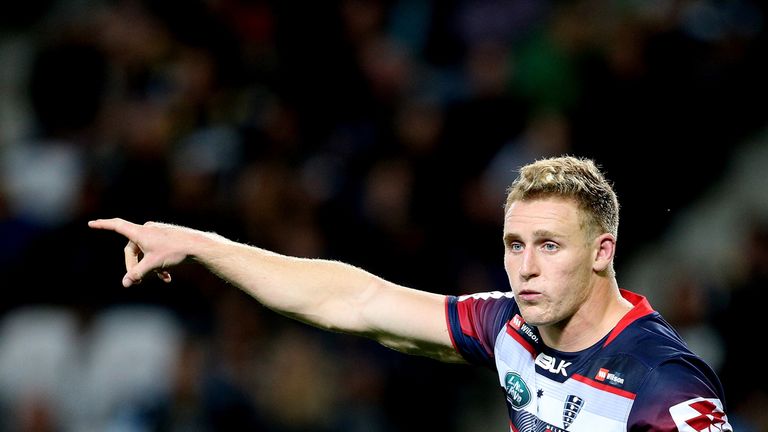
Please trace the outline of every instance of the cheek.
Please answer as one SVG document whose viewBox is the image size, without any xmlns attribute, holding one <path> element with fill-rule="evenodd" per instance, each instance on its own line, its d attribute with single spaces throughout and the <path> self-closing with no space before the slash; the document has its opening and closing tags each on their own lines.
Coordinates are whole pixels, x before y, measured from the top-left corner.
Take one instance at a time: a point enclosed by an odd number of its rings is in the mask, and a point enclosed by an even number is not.
<svg viewBox="0 0 768 432">
<path fill-rule="evenodd" d="M 590 260 L 587 251 L 579 249 L 573 248 L 566 254 L 558 255 L 556 258 L 556 266 L 563 275 L 574 278 L 582 278 L 584 273 L 589 273 L 591 269 Z"/>
<path fill-rule="evenodd" d="M 573 261 L 568 267 L 564 267 L 562 272 L 559 276 L 561 281 L 567 288 L 569 296 L 578 302 L 581 298 L 586 296 L 586 292 L 589 285 L 589 281 L 591 273 L 591 267 L 587 266 L 581 261 Z"/>
<path fill-rule="evenodd" d="M 549 267 L 548 278 L 552 285 L 553 289 L 558 290 L 557 295 L 567 298 L 572 296 L 583 289 L 583 287 L 586 283 L 585 273 L 583 263 L 572 260 L 563 259 L 550 262 L 551 266 Z"/>
</svg>

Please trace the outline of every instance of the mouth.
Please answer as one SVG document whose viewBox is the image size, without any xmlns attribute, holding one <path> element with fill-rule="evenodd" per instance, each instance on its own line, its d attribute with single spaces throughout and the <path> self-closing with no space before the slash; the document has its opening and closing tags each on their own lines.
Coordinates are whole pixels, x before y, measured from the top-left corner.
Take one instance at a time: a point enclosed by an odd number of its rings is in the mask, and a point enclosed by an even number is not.
<svg viewBox="0 0 768 432">
<path fill-rule="evenodd" d="M 543 294 L 537 291 L 528 289 L 524 289 L 519 292 L 516 297 L 521 300 L 525 302 L 534 302 L 540 300 L 543 296 Z"/>
</svg>

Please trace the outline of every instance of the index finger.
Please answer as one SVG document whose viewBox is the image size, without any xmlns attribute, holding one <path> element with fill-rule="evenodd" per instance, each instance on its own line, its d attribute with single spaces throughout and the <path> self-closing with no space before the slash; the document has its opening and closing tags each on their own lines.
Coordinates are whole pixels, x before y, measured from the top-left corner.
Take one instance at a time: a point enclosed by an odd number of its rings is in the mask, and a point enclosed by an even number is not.
<svg viewBox="0 0 768 432">
<path fill-rule="evenodd" d="M 110 230 L 122 235 L 130 239 L 134 237 L 136 233 L 138 225 L 120 218 L 112 218 L 110 219 L 102 219 L 92 220 L 88 222 L 88 227 L 95 229 Z"/>
</svg>

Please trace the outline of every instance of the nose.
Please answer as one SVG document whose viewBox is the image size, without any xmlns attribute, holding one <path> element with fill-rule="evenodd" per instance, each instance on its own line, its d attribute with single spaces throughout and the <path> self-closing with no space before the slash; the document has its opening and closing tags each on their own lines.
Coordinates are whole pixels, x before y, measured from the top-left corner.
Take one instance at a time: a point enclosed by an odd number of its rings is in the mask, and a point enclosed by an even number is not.
<svg viewBox="0 0 768 432">
<path fill-rule="evenodd" d="M 530 248 L 526 248 L 522 255 L 519 269 L 519 273 L 521 278 L 526 281 L 538 275 L 539 273 L 539 269 L 536 258 L 534 250 Z"/>
</svg>

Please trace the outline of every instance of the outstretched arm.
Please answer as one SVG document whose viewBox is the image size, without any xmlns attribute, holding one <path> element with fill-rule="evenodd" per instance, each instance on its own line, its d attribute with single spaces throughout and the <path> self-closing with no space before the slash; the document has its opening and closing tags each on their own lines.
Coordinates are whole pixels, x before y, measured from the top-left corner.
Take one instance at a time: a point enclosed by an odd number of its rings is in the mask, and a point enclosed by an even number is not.
<svg viewBox="0 0 768 432">
<path fill-rule="evenodd" d="M 166 282 L 171 281 L 170 268 L 188 259 L 198 262 L 223 279 L 248 293 L 264 305 L 280 313 L 324 329 L 370 337 L 391 348 L 408 353 L 422 355 L 445 361 L 462 362 L 460 355 L 453 349 L 446 322 L 444 296 L 412 289 L 394 284 L 356 267 L 335 261 L 290 257 L 232 241 L 218 235 L 173 225 L 151 222 L 139 225 L 120 219 L 102 219 L 89 222 L 91 228 L 111 230 L 127 237 L 128 243 L 124 250 L 127 273 L 121 282 L 127 287 L 139 282 L 150 273 L 155 273 Z"/>
</svg>

